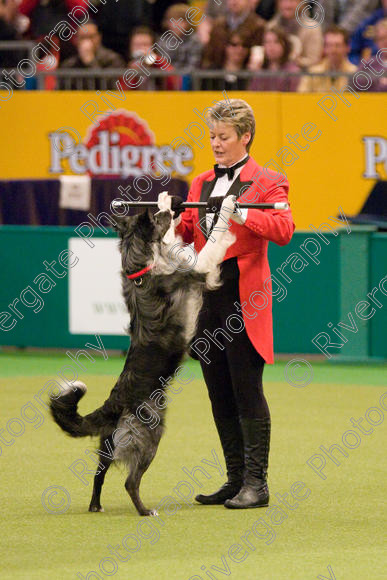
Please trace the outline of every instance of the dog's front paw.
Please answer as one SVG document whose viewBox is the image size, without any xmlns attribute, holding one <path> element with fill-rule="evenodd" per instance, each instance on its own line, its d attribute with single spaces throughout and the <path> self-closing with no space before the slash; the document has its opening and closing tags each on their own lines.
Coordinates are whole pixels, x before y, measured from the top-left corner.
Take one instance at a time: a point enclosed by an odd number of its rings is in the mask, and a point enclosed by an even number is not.
<svg viewBox="0 0 387 580">
<path fill-rule="evenodd" d="M 160 211 L 171 211 L 171 205 L 172 199 L 170 195 L 169 195 L 167 191 L 163 191 L 165 192 L 161 192 L 158 196 L 158 200 L 157 204 Z"/>
</svg>

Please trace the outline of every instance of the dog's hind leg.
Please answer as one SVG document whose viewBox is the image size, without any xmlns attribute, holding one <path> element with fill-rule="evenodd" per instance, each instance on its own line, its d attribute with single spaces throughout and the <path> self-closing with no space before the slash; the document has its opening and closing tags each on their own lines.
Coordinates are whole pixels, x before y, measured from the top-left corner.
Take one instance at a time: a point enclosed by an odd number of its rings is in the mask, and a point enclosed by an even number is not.
<svg viewBox="0 0 387 580">
<path fill-rule="evenodd" d="M 99 454 L 99 464 L 94 479 L 93 492 L 89 507 L 89 512 L 104 512 L 100 502 L 101 492 L 106 474 L 111 464 L 114 459 L 113 454 L 113 441 L 112 436 L 106 437 L 101 437 L 100 443 Z"/>
<path fill-rule="evenodd" d="M 130 459 L 127 463 L 130 471 L 125 483 L 125 487 L 132 500 L 134 505 L 141 516 L 157 516 L 158 514 L 156 510 L 149 509 L 145 507 L 140 497 L 139 490 L 142 477 L 150 465 L 155 456 L 162 433 L 162 427 L 157 427 L 151 432 L 145 433 L 141 440 L 141 445 L 133 450 Z"/>
</svg>

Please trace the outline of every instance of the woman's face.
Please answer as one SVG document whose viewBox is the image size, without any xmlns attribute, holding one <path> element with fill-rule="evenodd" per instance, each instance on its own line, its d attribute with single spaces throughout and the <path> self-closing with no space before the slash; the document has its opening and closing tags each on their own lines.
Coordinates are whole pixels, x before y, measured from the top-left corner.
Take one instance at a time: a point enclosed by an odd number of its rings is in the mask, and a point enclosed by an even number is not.
<svg viewBox="0 0 387 580">
<path fill-rule="evenodd" d="M 216 163 L 227 166 L 228 167 L 238 162 L 246 153 L 246 147 L 249 142 L 251 137 L 251 133 L 246 133 L 239 138 L 233 126 L 222 121 L 211 121 L 210 134 L 210 141 Z"/>
<path fill-rule="evenodd" d="M 267 32 L 264 36 L 264 44 L 263 42 L 265 54 L 269 62 L 278 62 L 283 55 L 284 50 L 277 36 L 274 32 Z"/>
<path fill-rule="evenodd" d="M 249 49 L 244 45 L 241 38 L 237 35 L 232 35 L 230 39 L 226 45 L 226 57 L 228 61 L 241 67 L 242 67 L 244 62 L 247 57 Z"/>
</svg>

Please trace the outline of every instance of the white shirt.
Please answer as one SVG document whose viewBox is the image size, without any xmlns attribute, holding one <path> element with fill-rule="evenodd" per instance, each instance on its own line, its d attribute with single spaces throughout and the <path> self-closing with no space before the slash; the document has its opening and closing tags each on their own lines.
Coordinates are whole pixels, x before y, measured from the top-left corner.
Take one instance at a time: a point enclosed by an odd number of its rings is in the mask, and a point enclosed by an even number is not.
<svg viewBox="0 0 387 580">
<path fill-rule="evenodd" d="M 210 195 L 210 197 L 224 197 L 229 190 L 236 179 L 240 174 L 242 170 L 245 165 L 243 165 L 236 169 L 232 180 L 230 180 L 226 174 L 216 179 L 216 183 L 213 190 Z M 206 224 L 207 232 L 209 232 L 214 218 L 214 213 L 206 213 Z M 247 213 L 248 209 L 246 208 L 240 210 L 241 216 L 244 222 L 247 217 Z M 237 164 L 247 157 L 245 154 L 242 158 L 232 165 Z M 219 165 L 219 168 L 227 167 L 223 165 Z"/>
</svg>

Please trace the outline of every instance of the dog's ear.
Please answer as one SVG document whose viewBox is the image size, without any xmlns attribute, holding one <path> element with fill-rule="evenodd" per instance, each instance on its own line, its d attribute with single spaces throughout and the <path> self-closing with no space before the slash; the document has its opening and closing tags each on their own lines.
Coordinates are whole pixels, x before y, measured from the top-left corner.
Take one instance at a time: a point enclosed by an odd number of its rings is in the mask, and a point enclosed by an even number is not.
<svg viewBox="0 0 387 580">
<path fill-rule="evenodd" d="M 138 215 L 138 221 L 145 224 L 150 222 L 151 223 L 155 222 L 154 221 L 154 217 L 151 209 L 150 208 L 146 208 L 142 213 Z"/>
<path fill-rule="evenodd" d="M 116 224 L 112 227 L 121 235 L 122 235 L 126 233 L 128 229 L 128 224 L 129 220 L 127 217 L 123 216 L 119 216 L 114 214 L 114 216 L 112 216 L 112 221 Z"/>
</svg>

